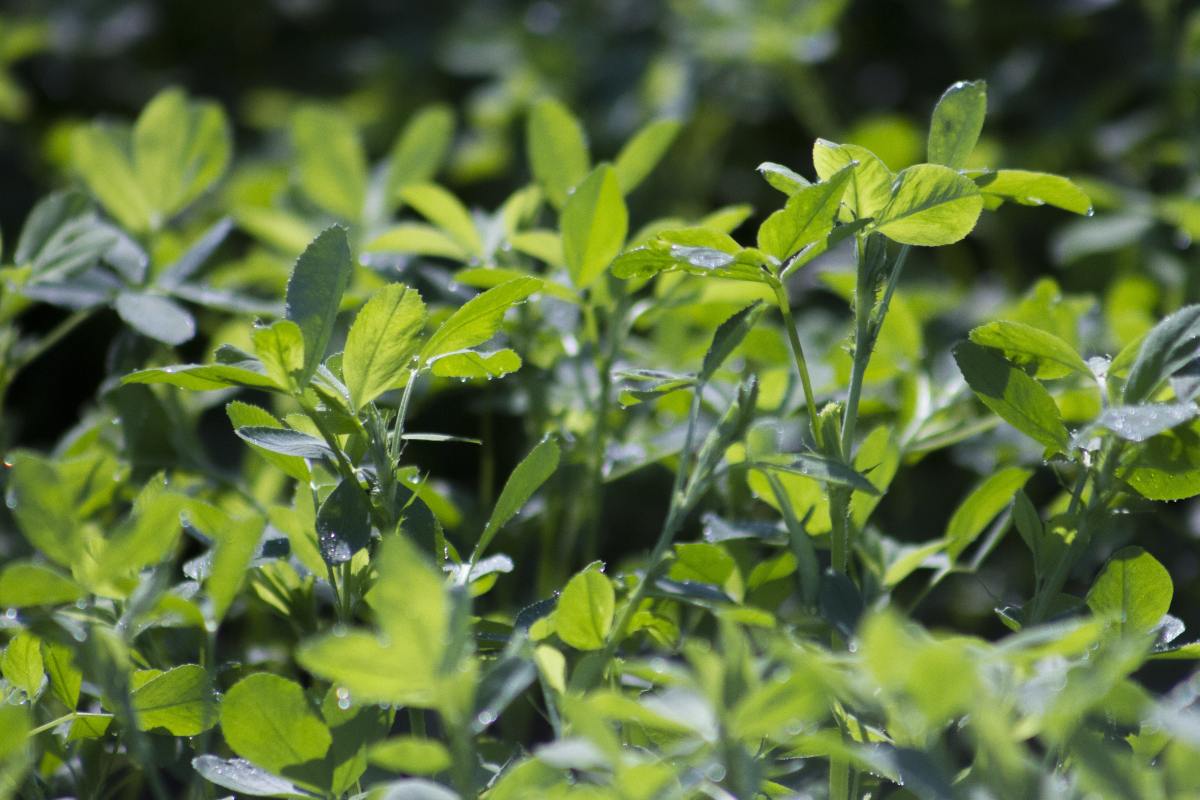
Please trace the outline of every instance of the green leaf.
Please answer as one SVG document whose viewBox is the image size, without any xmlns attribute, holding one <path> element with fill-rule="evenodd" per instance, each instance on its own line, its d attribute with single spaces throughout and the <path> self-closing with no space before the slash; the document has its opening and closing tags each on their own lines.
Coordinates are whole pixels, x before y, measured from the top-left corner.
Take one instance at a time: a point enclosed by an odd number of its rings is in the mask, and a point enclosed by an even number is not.
<svg viewBox="0 0 1200 800">
<path fill-rule="evenodd" d="M 450 599 L 447 592 L 445 576 L 404 536 L 389 536 L 376 553 L 374 561 L 378 571 L 378 579 L 366 598 L 376 613 L 381 629 L 392 644 L 405 648 L 419 648 L 424 671 L 431 676 L 440 665 L 447 640 L 450 617 Z"/>
<path fill-rule="evenodd" d="M 7 504 L 20 529 L 30 544 L 48 558 L 63 567 L 72 568 L 83 553 L 78 532 L 78 523 L 73 512 L 75 504 L 70 497 L 54 463 L 30 452 L 22 452 L 9 455 L 14 465 L 7 473 Z"/>
<path fill-rule="evenodd" d="M 824 238 L 832 231 L 840 204 L 856 168 L 848 165 L 821 182 L 798 190 L 790 196 L 784 208 L 771 214 L 758 230 L 758 245 L 760 249 L 782 261 L 798 252 L 803 248 Z"/>
<path fill-rule="evenodd" d="M 974 182 L 950 168 L 934 164 L 922 164 L 905 169 L 898 174 L 892 198 L 876 219 L 875 229 L 892 240 L 905 244 L 920 246 L 937 246 L 950 244 L 961 240 L 974 228 L 983 207 L 982 195 Z"/>
<path fill-rule="evenodd" d="M 588 173 L 590 161 L 583 130 L 578 121 L 565 106 L 551 98 L 536 103 L 529 115 L 527 125 L 527 141 L 529 164 L 535 180 L 541 185 L 551 203 L 557 208 L 563 208 L 571 191 Z"/>
<path fill-rule="evenodd" d="M 288 319 L 276 321 L 268 326 L 256 328 L 252 335 L 255 352 L 275 387 L 293 393 L 297 387 L 297 379 L 304 373 L 306 355 L 304 335 L 299 325 Z"/>
<path fill-rule="evenodd" d="M 291 119 L 291 135 L 296 154 L 296 165 L 299 187 L 308 199 L 327 212 L 348 221 L 357 221 L 363 210 L 367 186 L 367 160 L 358 132 L 345 114 L 336 110 L 313 105 L 307 105 L 300 108 Z"/>
<path fill-rule="evenodd" d="M 542 439 L 516 467 L 510 475 L 495 504 L 473 553 L 472 560 L 476 560 L 486 549 L 500 529 L 510 521 L 554 472 L 559 465 L 560 449 L 556 439 L 548 436 Z"/>
<path fill-rule="evenodd" d="M 560 595 L 554 615 L 555 632 L 565 643 L 579 650 L 597 650 L 603 647 L 612 626 L 615 603 L 615 594 L 610 580 L 598 570 L 589 568 L 575 575 L 567 584 Z"/>
<path fill-rule="evenodd" d="M 402 384 L 413 368 L 427 316 L 425 305 L 418 291 L 402 284 L 392 284 L 376 292 L 360 310 L 348 334 L 342 360 L 342 372 L 351 397 L 353 410 L 357 411 L 383 393 Z"/>
<path fill-rule="evenodd" d="M 22 608 L 43 605 L 57 605 L 73 602 L 84 595 L 84 590 L 68 576 L 49 566 L 31 561 L 13 561 L 5 565 L 0 571 L 0 607 Z"/>
<path fill-rule="evenodd" d="M 938 101 L 933 112 L 927 145 L 928 161 L 961 170 L 974 148 L 982 130 L 987 109 L 987 87 L 985 81 L 959 81 L 949 87 Z"/>
<path fill-rule="evenodd" d="M 8 682 L 23 691 L 28 698 L 32 699 L 39 693 L 46 680 L 40 640 L 28 631 L 19 631 L 8 643 L 0 660 L 0 671 Z"/>
<path fill-rule="evenodd" d="M 1075 373 L 1090 377 L 1092 372 L 1074 348 L 1054 334 L 1021 322 L 997 320 L 975 328 L 969 334 L 970 340 L 976 344 L 1003 351 L 1005 358 L 1038 379 L 1056 379 Z"/>
<path fill-rule="evenodd" d="M 174 736 L 195 736 L 216 724 L 216 703 L 206 670 L 199 665 L 187 664 L 163 672 L 135 689 L 130 696 L 139 726 L 142 730 L 164 729 Z"/>
<path fill-rule="evenodd" d="M 1124 459 L 1118 474 L 1142 496 L 1152 500 L 1181 500 L 1200 494 L 1200 431 L 1194 423 L 1153 436 Z"/>
<path fill-rule="evenodd" d="M 427 107 L 418 112 L 408 123 L 393 145 L 389 158 L 385 183 L 385 193 L 389 205 L 399 198 L 399 190 L 410 184 L 430 180 L 438 171 L 453 141 L 455 118 L 453 110 L 448 106 L 438 104 Z"/>
<path fill-rule="evenodd" d="M 762 462 L 753 464 L 755 468 L 793 473 L 831 484 L 845 486 L 870 495 L 878 495 L 879 491 L 866 477 L 842 461 L 812 453 L 794 453 L 786 455 L 793 460 L 787 463 L 778 463 Z"/>
<path fill-rule="evenodd" d="M 268 426 L 251 426 L 235 429 L 235 435 L 250 444 L 274 453 L 309 459 L 334 458 L 335 454 L 323 440 L 305 433 L 291 429 Z"/>
<path fill-rule="evenodd" d="M 321 505 L 316 515 L 316 527 L 321 554 L 328 565 L 335 565 L 350 561 L 353 555 L 369 543 L 371 530 L 370 502 L 366 494 L 354 479 L 343 478 Z"/>
<path fill-rule="evenodd" d="M 730 355 L 753 329 L 764 312 L 765 306 L 760 300 L 735 313 L 719 325 L 707 350 L 699 373 L 696 379 L 699 384 L 707 383 Z"/>
<path fill-rule="evenodd" d="M 368 758 L 371 764 L 390 771 L 418 775 L 434 775 L 451 767 L 451 757 L 445 746 L 435 740 L 413 736 L 397 736 L 375 744 L 369 749 Z"/>
<path fill-rule="evenodd" d="M 1090 217 L 1093 209 L 1090 197 L 1077 185 L 1065 177 L 1048 173 L 1019 170 L 998 170 L 977 176 L 974 180 L 986 197 L 1012 201 L 1023 205 L 1036 206 L 1047 205 Z"/>
<path fill-rule="evenodd" d="M 140 114 L 133 132 L 133 150 L 135 170 L 144 197 L 160 219 L 172 216 L 190 203 L 223 175 L 231 158 L 232 138 L 227 119 L 220 105 L 212 102 L 191 102 L 181 89 L 167 89 L 155 96 Z"/>
<path fill-rule="evenodd" d="M 115 308 L 120 317 L 133 328 L 144 335 L 169 345 L 178 345 L 190 340 L 195 334 L 195 320 L 188 311 L 167 297 L 146 293 L 126 291 L 116 295 Z"/>
<path fill-rule="evenodd" d="M 286 318 L 299 325 L 303 335 L 305 356 L 304 369 L 300 376 L 300 387 L 305 386 L 323 358 L 331 335 L 342 296 L 349 283 L 353 269 L 346 230 L 339 226 L 331 226 L 316 237 L 297 260 L 287 286 L 286 301 Z"/>
<path fill-rule="evenodd" d="M 146 483 L 135 500 L 131 517 L 118 527 L 94 556 L 98 573 L 106 578 L 129 574 L 163 560 L 174 547 L 181 532 L 180 514 L 183 507 L 183 497 L 165 489 L 165 480 L 161 477 Z"/>
<path fill-rule="evenodd" d="M 362 249 L 367 253 L 404 253 L 443 258 L 464 262 L 470 259 L 471 253 L 456 240 L 437 228 L 423 223 L 401 223 L 388 229 L 367 243 Z"/>
<path fill-rule="evenodd" d="M 426 364 L 433 358 L 477 346 L 486 342 L 496 334 L 506 312 L 515 304 L 523 301 L 540 289 L 543 284 L 538 278 L 524 277 L 503 283 L 478 295 L 465 303 L 448 318 L 427 341 L 420 354 L 421 363 Z"/>
<path fill-rule="evenodd" d="M 651 122 L 636 133 L 624 146 L 618 154 L 614 162 L 613 166 L 622 194 L 628 194 L 641 183 L 660 161 L 677 136 L 682 126 L 678 120 L 664 119 Z"/>
<path fill-rule="evenodd" d="M 1159 434 L 1182 425 L 1200 415 L 1200 409 L 1194 402 L 1178 403 L 1146 404 L 1135 406 L 1111 406 L 1103 410 L 1093 423 L 1083 433 L 1087 433 L 1096 428 L 1104 428 L 1112 432 L 1122 439 L 1135 442 L 1143 442 Z M 1080 440 L 1081 435 L 1077 435 L 1075 439 Z"/>
<path fill-rule="evenodd" d="M 290 782 L 254 765 L 243 759 L 223 759 L 213 755 L 203 755 L 192 759 L 192 767 L 205 779 L 218 786 L 245 795 L 261 797 L 291 797 L 307 798 L 319 796 L 299 788 Z"/>
<path fill-rule="evenodd" d="M 282 774 L 285 768 L 322 758 L 332 743 L 330 731 L 310 705 L 301 686 L 292 681 L 267 673 L 255 673 L 244 678 L 230 688 L 221 702 L 220 721 L 225 741 L 235 753 L 271 773 Z"/>
<path fill-rule="evenodd" d="M 1123 548 L 1114 553 L 1095 580 L 1087 596 L 1087 605 L 1096 615 L 1115 618 L 1122 633 L 1142 633 L 1156 626 L 1169 609 L 1173 593 L 1173 584 L 1169 573 L 1163 565 L 1140 547 L 1133 546 Z"/>
<path fill-rule="evenodd" d="M 135 232 L 148 231 L 152 225 L 153 211 L 143 192 L 130 160 L 130 137 L 127 130 L 99 123 L 79 128 L 73 134 L 71 152 L 75 169 L 79 172 L 91 192 L 111 215 L 124 227 Z"/>
<path fill-rule="evenodd" d="M 74 664 L 74 655 L 69 647 L 51 642 L 42 642 L 42 654 L 46 670 L 49 676 L 51 691 L 69 710 L 74 710 L 78 704 L 82 682 L 82 671 Z"/>
<path fill-rule="evenodd" d="M 211 534 L 216 541 L 208 576 L 205 585 L 212 604 L 211 616 L 216 622 L 222 620 L 242 587 L 246 573 L 256 552 L 263 533 L 264 521 L 261 517 L 254 515 L 243 518 L 232 519 Z"/>
<path fill-rule="evenodd" d="M 756 169 L 772 187 L 789 196 L 813 184 L 810 181 L 788 167 L 773 162 L 763 162 Z"/>
<path fill-rule="evenodd" d="M 13 254 L 13 263 L 17 266 L 23 266 L 42 258 L 52 241 L 61 235 L 62 228 L 74 222 L 85 222 L 92 226 L 101 227 L 99 221 L 89 212 L 90 200 L 83 192 L 75 190 L 64 190 L 48 194 L 37 202 L 27 216 Z M 109 229 L 108 234 L 108 244 L 97 249 L 95 258 L 103 254 L 115 239 L 115 233 Z"/>
<path fill-rule="evenodd" d="M 576 288 L 583 289 L 591 285 L 620 253 L 628 230 L 628 213 L 618 180 L 611 166 L 603 164 L 592 171 L 567 199 L 561 215 L 563 252 L 569 275 Z"/>
<path fill-rule="evenodd" d="M 163 383 L 194 391 L 205 391 L 237 387 L 243 387 L 263 389 L 277 389 L 277 384 L 263 373 L 240 366 L 220 364 L 208 365 L 185 364 L 158 368 L 150 368 L 131 373 L 122 378 L 122 384 L 144 384 Z"/>
<path fill-rule="evenodd" d="M 443 231 L 469 255 L 476 256 L 482 252 L 483 246 L 479 232 L 467 208 L 452 194 L 443 188 L 431 183 L 417 183 L 402 187 L 399 197 Z"/>
<path fill-rule="evenodd" d="M 437 678 L 435 669 L 423 649 L 426 644 L 409 640 L 402 644 L 389 641 L 385 643 L 373 634 L 365 631 L 351 631 L 342 635 L 327 634 L 306 640 L 297 651 L 296 658 L 304 668 L 346 690 L 357 702 L 405 705 L 416 707 L 431 707 L 437 700 Z"/>
<path fill-rule="evenodd" d="M 839 144 L 819 139 L 814 143 L 813 156 L 814 166 L 819 179 L 825 182 L 842 169 L 853 165 L 852 177 L 842 199 L 850 213 L 845 219 L 876 218 L 890 202 L 892 195 L 892 187 L 895 177 L 879 158 L 865 148 L 850 144 Z"/>
<path fill-rule="evenodd" d="M 1160 384 L 1200 354 L 1200 304 L 1184 307 L 1159 322 L 1145 337 L 1127 379 L 1123 395 L 1125 404 L 1134 405 L 1150 398 Z"/>
<path fill-rule="evenodd" d="M 235 430 L 242 428 L 273 428 L 285 431 L 285 426 L 264 408 L 234 400 L 225 406 L 226 414 Z M 252 443 L 248 442 L 258 454 L 294 479 L 307 483 L 311 477 L 309 467 L 303 458 L 266 449 Z"/>
<path fill-rule="evenodd" d="M 506 348 L 493 352 L 487 353 L 468 351 L 441 356 L 432 362 L 431 372 L 439 377 L 466 379 L 490 379 L 499 378 L 516 371 L 522 366 L 521 358 L 515 351 Z"/>
<path fill-rule="evenodd" d="M 991 474 L 962 501 L 953 514 L 946 528 L 945 537 L 948 542 L 946 549 L 952 560 L 956 560 L 962 553 L 1009 504 L 1017 492 L 1022 489 L 1032 475 L 1032 471 L 1016 467 L 1008 467 Z"/>
<path fill-rule="evenodd" d="M 1054 400 L 1042 385 L 1021 371 L 1013 367 L 997 352 L 970 342 L 961 342 L 954 350 L 954 357 L 968 385 L 980 400 L 995 413 L 1023 433 L 1056 452 L 1066 452 L 1069 446 L 1069 436 Z"/>
</svg>

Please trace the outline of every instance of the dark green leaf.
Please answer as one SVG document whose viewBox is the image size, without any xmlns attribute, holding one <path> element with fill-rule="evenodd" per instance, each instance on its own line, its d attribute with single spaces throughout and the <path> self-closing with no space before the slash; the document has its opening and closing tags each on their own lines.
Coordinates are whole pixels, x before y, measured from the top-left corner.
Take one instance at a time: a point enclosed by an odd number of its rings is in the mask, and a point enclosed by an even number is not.
<svg viewBox="0 0 1200 800">
<path fill-rule="evenodd" d="M 701 384 L 707 383 L 730 355 L 742 342 L 762 316 L 765 306 L 759 301 L 745 307 L 721 323 L 714 334 L 712 341 L 706 353 L 696 381 Z"/>
<path fill-rule="evenodd" d="M 1094 582 L 1087 596 L 1087 605 L 1097 615 L 1111 617 L 1118 623 L 1122 632 L 1145 632 L 1156 626 L 1169 609 L 1173 593 L 1173 585 L 1170 575 L 1163 565 L 1140 547 L 1126 547 L 1114 553 Z"/>
<path fill-rule="evenodd" d="M 1020 431 L 1047 447 L 1059 452 L 1065 452 L 1069 446 L 1069 436 L 1054 400 L 1040 383 L 1009 364 L 997 352 L 970 342 L 963 342 L 954 348 L 954 357 L 968 385 L 985 405 Z"/>
<path fill-rule="evenodd" d="M 305 355 L 304 369 L 300 377 L 301 388 L 307 383 L 323 358 L 331 335 L 342 296 L 350 280 L 353 269 L 346 230 L 339 226 L 331 226 L 317 236 L 297 260 L 287 286 L 286 303 L 286 318 L 300 326 L 303 335 Z"/>
<path fill-rule="evenodd" d="M 547 436 L 540 441 L 513 471 L 498 498 L 476 546 L 473 560 L 483 553 L 500 529 L 512 519 L 554 472 L 559 467 L 560 449 L 556 439 Z"/>
<path fill-rule="evenodd" d="M 321 505 L 317 513 L 316 526 L 321 554 L 327 564 L 333 565 L 348 562 L 356 552 L 368 544 L 371 532 L 370 503 L 366 494 L 355 481 L 344 477 Z"/>
<path fill-rule="evenodd" d="M 235 433 L 246 442 L 272 452 L 309 459 L 334 458 L 335 454 L 323 440 L 297 430 L 262 426 L 252 426 L 236 429 Z"/>
</svg>

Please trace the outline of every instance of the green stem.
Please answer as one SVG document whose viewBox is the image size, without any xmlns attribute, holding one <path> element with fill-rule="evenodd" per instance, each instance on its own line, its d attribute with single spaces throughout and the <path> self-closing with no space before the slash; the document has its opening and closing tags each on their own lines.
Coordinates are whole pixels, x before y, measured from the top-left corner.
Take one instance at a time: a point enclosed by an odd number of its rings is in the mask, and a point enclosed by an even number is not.
<svg viewBox="0 0 1200 800">
<path fill-rule="evenodd" d="M 77 712 L 71 712 L 34 728 L 27 733 L 27 737 L 31 738 L 41 733 L 51 729 L 65 722 L 73 720 L 77 716 Z"/>
<path fill-rule="evenodd" d="M 674 481 L 668 513 L 662 529 L 648 560 L 645 571 L 609 633 L 605 643 L 599 663 L 605 665 L 612 659 L 620 642 L 624 637 L 631 621 L 654 578 L 685 517 L 688 504 L 688 498 L 685 489 L 694 444 L 696 423 L 700 410 L 703 385 L 696 385 L 693 390 L 693 397 L 685 439 Z"/>
<path fill-rule="evenodd" d="M 783 283 L 777 279 L 773 279 L 770 284 L 775 294 L 776 302 L 781 312 L 798 373 L 803 387 L 812 438 L 820 445 L 820 433 L 817 417 L 816 403 L 806 359 L 790 307 L 790 303 Z"/>
<path fill-rule="evenodd" d="M 76 312 L 65 318 L 45 335 L 27 349 L 22 350 L 14 360 L 10 373 L 10 378 L 27 365 L 40 357 L 95 313 L 95 309 L 85 309 Z"/>
</svg>

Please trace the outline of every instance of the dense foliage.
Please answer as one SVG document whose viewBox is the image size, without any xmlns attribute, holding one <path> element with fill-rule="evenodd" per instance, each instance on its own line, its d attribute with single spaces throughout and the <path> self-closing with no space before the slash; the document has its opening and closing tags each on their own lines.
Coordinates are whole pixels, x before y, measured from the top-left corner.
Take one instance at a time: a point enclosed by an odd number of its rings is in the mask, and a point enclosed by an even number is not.
<svg viewBox="0 0 1200 800">
<path fill-rule="evenodd" d="M 226 105 L 174 86 L 153 93 L 133 119 L 39 121 L 16 66 L 78 9 L 0 27 L 0 111 L 25 142 L 43 142 L 53 184 L 5 238 L 0 269 L 0 609 L 0 797 L 638 798 L 733 797 L 1191 797 L 1200 794 L 1200 720 L 1193 505 L 1200 488 L 1200 289 L 1190 234 L 1200 230 L 1194 102 L 1181 89 L 1200 83 L 1200 13 L 1176 20 L 1171 2 L 1145 4 L 1172 72 L 1143 80 L 1180 91 L 1111 134 L 1120 169 L 1074 180 L 1046 171 L 1064 160 L 1047 147 L 1006 147 L 986 133 L 989 81 L 952 83 L 923 122 L 877 113 L 844 128 L 817 77 L 848 6 L 816 0 L 729 15 L 719 4 L 680 2 L 639 22 L 655 58 L 642 83 L 659 89 L 652 119 L 589 138 L 597 116 L 544 92 L 545 31 L 563 24 L 558 6 L 536 2 L 494 40 L 511 45 L 485 100 L 470 98 L 465 126 L 447 102 L 414 107 L 386 133 L 356 112 L 371 103 L 257 93 L 233 121 Z M 737 116 L 755 117 L 755 102 L 721 84 L 734 75 L 746 86 L 787 87 L 789 126 L 828 136 L 717 164 L 716 152 L 741 153 Z M 100 375 L 78 416 L 44 392 L 47 363 L 74 387 Z M 1015 262 L 1050 230 L 1059 274 Z M 708 204 L 757 166 L 756 203 Z M 681 107 L 682 84 L 727 100 Z M 467 12 L 453 27 L 452 43 L 482 23 Z M 1001 102 L 1013 103 L 1011 69 L 1001 71 Z"/>
</svg>

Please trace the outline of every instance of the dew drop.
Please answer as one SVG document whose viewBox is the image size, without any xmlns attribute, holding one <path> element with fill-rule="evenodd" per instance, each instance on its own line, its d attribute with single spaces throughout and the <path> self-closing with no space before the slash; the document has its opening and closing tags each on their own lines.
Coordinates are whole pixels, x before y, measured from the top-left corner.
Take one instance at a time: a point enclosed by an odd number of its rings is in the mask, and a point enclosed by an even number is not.
<svg viewBox="0 0 1200 800">
<path fill-rule="evenodd" d="M 75 641 L 81 643 L 87 640 L 87 635 L 85 631 L 80 629 L 76 629 L 78 630 L 73 631 L 72 636 Z"/>
<path fill-rule="evenodd" d="M 496 718 L 495 714 L 488 710 L 484 710 L 478 714 L 477 721 L 479 725 L 485 727 L 490 725 L 495 722 Z"/>
<path fill-rule="evenodd" d="M 6 507 L 11 510 L 17 508 L 17 499 L 14 493 L 10 493 L 6 495 L 5 502 Z"/>
<path fill-rule="evenodd" d="M 1085 213 L 1085 217 L 1093 217 L 1095 214 L 1095 210 L 1093 206 L 1089 206 Z"/>
<path fill-rule="evenodd" d="M 4 615 L 5 619 L 11 621 L 16 620 L 18 613 L 15 608 L 10 608 L 5 610 Z"/>
<path fill-rule="evenodd" d="M 335 624 L 332 629 L 332 635 L 339 638 L 345 637 L 347 632 L 345 626 L 340 624 Z"/>
<path fill-rule="evenodd" d="M 346 710 L 350 708 L 351 704 L 351 695 L 348 689 L 342 687 L 338 687 L 335 693 L 336 695 L 338 708 L 342 710 Z"/>
</svg>

